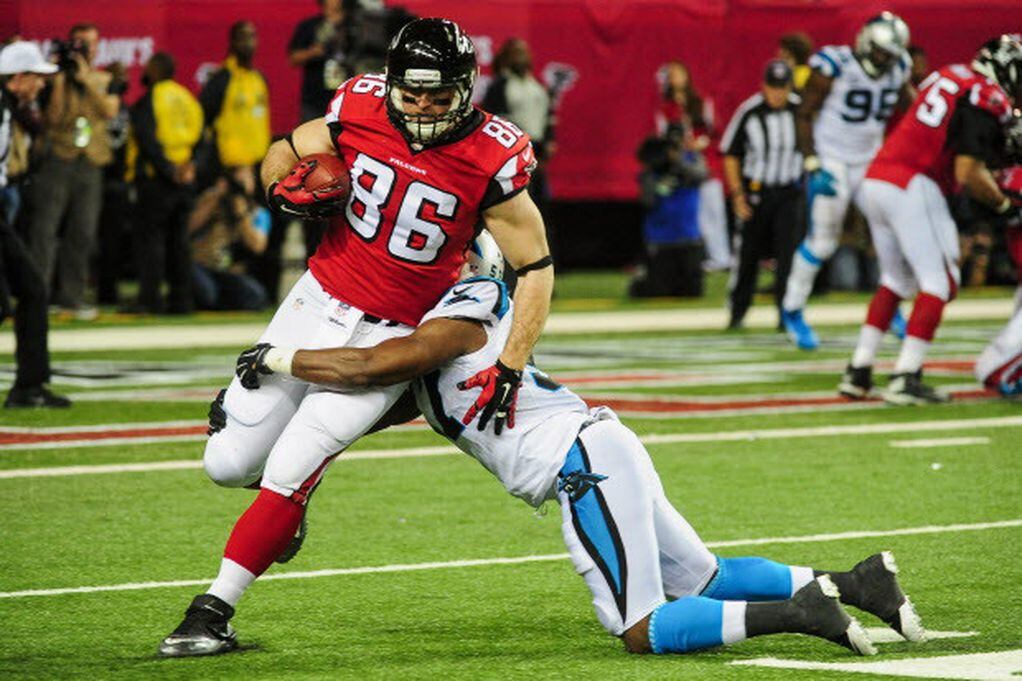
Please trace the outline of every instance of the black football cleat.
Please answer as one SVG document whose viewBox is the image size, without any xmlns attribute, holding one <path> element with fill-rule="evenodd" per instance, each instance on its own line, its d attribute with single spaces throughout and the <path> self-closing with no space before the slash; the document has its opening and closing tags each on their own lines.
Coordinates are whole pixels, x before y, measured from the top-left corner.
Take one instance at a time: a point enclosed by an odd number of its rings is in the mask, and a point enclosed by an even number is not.
<svg viewBox="0 0 1022 681">
<path fill-rule="evenodd" d="M 236 648 L 237 644 L 235 631 L 228 621 L 234 614 L 234 608 L 219 598 L 209 594 L 203 594 L 195 597 L 186 612 L 184 620 L 175 630 L 162 641 L 159 647 L 159 656 L 164 657 L 182 657 L 216 655 L 228 652 Z"/>
<path fill-rule="evenodd" d="M 872 372 L 872 367 L 868 366 L 864 367 L 854 367 L 849 364 L 846 369 L 838 388 L 839 394 L 849 399 L 862 400 L 868 398 L 871 394 L 873 389 Z"/>
<path fill-rule="evenodd" d="M 855 566 L 851 571 L 854 587 L 846 587 L 842 593 L 842 601 L 877 616 L 907 640 L 915 642 L 921 642 L 926 640 L 925 630 L 913 605 L 902 589 L 897 578 L 898 569 L 893 555 L 889 550 L 866 558 Z"/>
<path fill-rule="evenodd" d="M 8 409 L 33 408 L 66 408 L 71 406 L 71 400 L 63 396 L 53 393 L 44 385 L 31 388 L 12 388 L 5 399 L 4 407 Z"/>
<path fill-rule="evenodd" d="M 883 396 L 886 403 L 899 406 L 939 404 L 950 402 L 950 395 L 922 383 L 922 370 L 915 372 L 892 374 L 887 388 Z"/>
<path fill-rule="evenodd" d="M 862 656 L 871 656 L 876 654 L 877 650 L 859 621 L 848 614 L 842 607 L 839 600 L 840 593 L 837 587 L 828 575 L 821 575 L 798 591 L 791 599 L 791 604 L 799 611 L 804 627 L 801 632 L 825 639 L 842 646 Z"/>
</svg>

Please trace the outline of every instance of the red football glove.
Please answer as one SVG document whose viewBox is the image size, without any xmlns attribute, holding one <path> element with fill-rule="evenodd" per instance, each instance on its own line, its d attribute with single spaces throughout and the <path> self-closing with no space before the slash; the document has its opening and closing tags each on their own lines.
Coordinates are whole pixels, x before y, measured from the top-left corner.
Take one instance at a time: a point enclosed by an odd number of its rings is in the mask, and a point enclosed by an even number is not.
<svg viewBox="0 0 1022 681">
<path fill-rule="evenodd" d="M 300 161 L 284 179 L 270 185 L 268 189 L 268 201 L 271 208 L 282 214 L 306 218 L 320 219 L 338 215 L 343 211 L 346 197 L 346 188 L 340 184 L 309 190 L 304 185 L 304 180 L 315 168 L 318 162 L 314 159 Z"/>
<path fill-rule="evenodd" d="M 470 408 L 462 420 L 463 424 L 468 425 L 482 409 L 478 424 L 478 430 L 483 431 L 492 416 L 494 420 L 494 433 L 500 435 L 506 422 L 509 429 L 514 427 L 517 394 L 522 380 L 522 371 L 509 368 L 498 360 L 495 365 L 476 374 L 470 378 L 458 384 L 459 390 L 482 389 L 476 401 Z"/>
</svg>

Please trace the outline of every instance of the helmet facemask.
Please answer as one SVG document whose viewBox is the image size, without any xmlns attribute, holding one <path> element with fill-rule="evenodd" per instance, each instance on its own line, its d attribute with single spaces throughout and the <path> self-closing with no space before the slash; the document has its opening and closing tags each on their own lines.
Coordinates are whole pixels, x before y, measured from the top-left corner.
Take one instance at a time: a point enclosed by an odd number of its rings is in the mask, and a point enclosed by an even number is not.
<svg viewBox="0 0 1022 681">
<path fill-rule="evenodd" d="M 403 77 L 393 77 L 388 74 L 387 85 L 387 105 L 390 115 L 399 125 L 403 134 L 413 143 L 425 146 L 439 142 L 458 128 L 460 123 L 468 117 L 472 111 L 471 96 L 473 83 L 461 78 L 461 82 L 445 83 L 441 82 L 439 72 L 423 69 L 408 69 Z M 415 114 L 406 112 L 403 97 L 405 93 L 416 95 L 423 91 L 450 92 L 451 101 L 446 112 L 439 114 Z"/>
</svg>

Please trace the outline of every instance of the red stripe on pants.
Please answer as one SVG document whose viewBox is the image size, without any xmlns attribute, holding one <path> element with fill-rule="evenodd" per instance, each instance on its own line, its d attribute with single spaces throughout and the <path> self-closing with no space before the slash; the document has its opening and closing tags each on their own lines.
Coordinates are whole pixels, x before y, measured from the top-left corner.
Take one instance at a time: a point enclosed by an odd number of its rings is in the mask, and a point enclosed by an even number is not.
<svg viewBox="0 0 1022 681">
<path fill-rule="evenodd" d="M 305 510 L 303 505 L 268 489 L 262 489 L 256 499 L 237 521 L 225 547 L 224 556 L 242 566 L 257 576 L 262 574 L 287 547 L 298 528 Z"/>
<path fill-rule="evenodd" d="M 887 287 L 880 286 L 873 297 L 868 308 L 866 319 L 866 324 L 874 327 L 882 331 L 887 331 L 900 303 L 900 297 Z"/>
<path fill-rule="evenodd" d="M 940 323 L 945 302 L 932 294 L 921 292 L 916 298 L 911 315 L 908 321 L 906 330 L 906 334 L 929 342 L 933 340 L 936 330 Z"/>
</svg>

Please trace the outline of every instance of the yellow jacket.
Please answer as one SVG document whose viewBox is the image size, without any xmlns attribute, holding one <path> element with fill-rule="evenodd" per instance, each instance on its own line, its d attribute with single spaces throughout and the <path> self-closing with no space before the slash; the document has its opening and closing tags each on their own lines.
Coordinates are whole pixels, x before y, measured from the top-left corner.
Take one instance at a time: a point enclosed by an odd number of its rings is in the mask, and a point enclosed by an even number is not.
<svg viewBox="0 0 1022 681">
<path fill-rule="evenodd" d="M 231 56 L 223 62 L 223 68 L 213 74 L 204 87 L 200 97 L 207 119 L 211 123 L 215 136 L 220 163 L 226 167 L 253 165 L 261 161 L 271 142 L 271 131 L 267 85 L 265 79 L 258 71 L 239 65 L 235 57 Z"/>
</svg>

